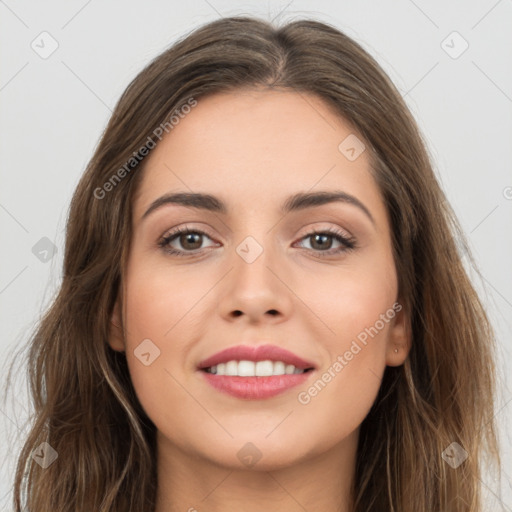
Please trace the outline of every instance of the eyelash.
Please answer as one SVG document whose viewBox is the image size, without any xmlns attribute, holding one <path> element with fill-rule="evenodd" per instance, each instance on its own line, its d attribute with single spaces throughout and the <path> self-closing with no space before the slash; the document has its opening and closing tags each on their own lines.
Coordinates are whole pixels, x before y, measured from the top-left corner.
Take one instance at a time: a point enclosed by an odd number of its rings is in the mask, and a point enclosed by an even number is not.
<svg viewBox="0 0 512 512">
<path fill-rule="evenodd" d="M 337 241 L 341 243 L 342 247 L 331 249 L 324 251 L 319 251 L 312 249 L 310 249 L 321 257 L 333 256 L 333 255 L 353 250 L 357 247 L 355 238 L 345 236 L 342 232 L 335 229 L 330 230 L 324 230 L 312 231 L 303 236 L 300 240 L 306 239 L 314 235 L 326 235 L 331 236 Z M 188 234 L 192 233 L 197 234 L 204 235 L 211 239 L 209 235 L 203 231 L 197 229 L 181 228 L 177 228 L 176 230 L 164 236 L 159 240 L 158 245 L 162 250 L 168 254 L 175 256 L 187 256 L 194 255 L 195 251 L 183 251 L 172 248 L 168 244 L 183 234 Z"/>
</svg>

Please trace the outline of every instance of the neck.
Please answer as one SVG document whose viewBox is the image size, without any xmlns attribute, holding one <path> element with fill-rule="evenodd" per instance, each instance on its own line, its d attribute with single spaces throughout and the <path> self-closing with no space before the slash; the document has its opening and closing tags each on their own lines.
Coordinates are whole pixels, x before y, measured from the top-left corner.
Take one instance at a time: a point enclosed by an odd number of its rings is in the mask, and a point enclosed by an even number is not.
<svg viewBox="0 0 512 512">
<path fill-rule="evenodd" d="M 221 466 L 210 460 L 185 452 L 157 433 L 158 461 L 157 465 L 158 477 L 157 504 L 154 512 L 200 512 L 206 510 L 210 512 L 233 512 L 241 510 L 245 512 L 276 512 L 284 510 L 288 512 L 353 512 L 351 490 L 355 468 L 358 431 L 355 431 L 338 445 L 327 449 L 325 453 L 299 461 L 294 465 L 278 469 L 258 470 L 258 464 L 251 468 L 244 469 Z"/>
</svg>

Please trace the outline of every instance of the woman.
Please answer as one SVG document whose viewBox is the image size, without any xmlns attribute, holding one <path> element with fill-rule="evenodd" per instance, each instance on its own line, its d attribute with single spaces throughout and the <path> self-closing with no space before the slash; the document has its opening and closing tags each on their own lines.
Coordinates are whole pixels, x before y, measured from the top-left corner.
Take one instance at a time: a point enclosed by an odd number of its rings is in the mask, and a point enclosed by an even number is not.
<svg viewBox="0 0 512 512">
<path fill-rule="evenodd" d="M 359 45 L 333 27 L 316 21 L 298 20 L 279 28 L 256 18 L 232 17 L 206 24 L 162 53 L 135 78 L 122 96 L 72 200 L 67 229 L 63 281 L 58 296 L 31 340 L 30 379 L 36 410 L 35 421 L 19 459 L 15 485 L 15 509 L 91 511 L 257 510 L 418 511 L 481 511 L 479 482 L 483 455 L 490 454 L 498 462 L 493 419 L 494 380 L 491 326 L 461 262 L 463 235 L 437 181 L 417 127 L 401 97 L 381 68 Z"/>
</svg>

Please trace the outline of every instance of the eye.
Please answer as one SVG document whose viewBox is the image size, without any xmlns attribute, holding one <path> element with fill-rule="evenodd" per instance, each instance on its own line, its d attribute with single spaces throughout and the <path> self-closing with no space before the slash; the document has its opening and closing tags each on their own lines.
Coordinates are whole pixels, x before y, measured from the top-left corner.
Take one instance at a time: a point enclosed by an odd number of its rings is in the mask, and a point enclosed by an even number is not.
<svg viewBox="0 0 512 512">
<path fill-rule="evenodd" d="M 309 233 L 300 240 L 310 240 L 310 247 L 319 257 L 330 256 L 354 249 L 356 247 L 355 238 L 347 235 L 340 231 L 336 230 L 325 230 L 321 231 L 314 231 Z M 333 240 L 341 245 L 332 249 Z"/>
<path fill-rule="evenodd" d="M 203 238 L 205 237 L 211 240 L 211 238 L 203 231 L 196 229 L 190 229 L 186 227 L 184 228 L 178 228 L 170 233 L 162 237 L 158 244 L 166 253 L 179 256 L 186 256 L 192 254 L 196 251 L 202 249 Z M 180 245 L 182 249 L 176 247 L 171 244 L 176 243 Z"/>
<path fill-rule="evenodd" d="M 193 255 L 197 251 L 203 249 L 202 245 L 205 237 L 212 240 L 210 236 L 202 230 L 185 227 L 176 229 L 162 237 L 158 243 L 158 246 L 167 253 L 172 255 L 181 256 Z M 330 256 L 351 250 L 356 247 L 355 238 L 349 236 L 338 230 L 325 230 L 321 231 L 313 231 L 304 236 L 301 240 L 310 240 L 310 247 L 305 247 L 316 253 L 316 255 L 321 257 Z M 340 245 L 333 248 L 333 240 Z M 181 248 L 176 248 L 176 244 L 181 246 Z M 209 247 L 217 245 L 213 243 Z"/>
</svg>

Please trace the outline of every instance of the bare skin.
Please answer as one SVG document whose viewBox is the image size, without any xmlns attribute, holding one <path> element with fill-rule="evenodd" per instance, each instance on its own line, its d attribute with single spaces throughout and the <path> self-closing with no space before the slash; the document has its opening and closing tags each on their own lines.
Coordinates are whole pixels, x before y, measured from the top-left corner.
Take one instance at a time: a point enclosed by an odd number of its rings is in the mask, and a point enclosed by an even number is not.
<svg viewBox="0 0 512 512">
<path fill-rule="evenodd" d="M 354 475 L 359 428 L 375 400 L 385 367 L 402 365 L 409 351 L 405 309 L 391 309 L 400 301 L 388 217 L 377 185 L 370 173 L 368 150 L 352 161 L 337 146 L 355 131 L 316 97 L 293 92 L 249 90 L 198 99 L 198 105 L 151 151 L 133 207 L 133 234 L 122 304 L 118 300 L 112 320 L 113 326 L 110 344 L 114 350 L 125 351 L 137 396 L 157 429 L 158 491 L 156 512 L 231 511 L 350 512 L 352 508 L 351 486 Z M 315 364 L 306 383 L 271 398 L 247 400 L 227 395 L 208 384 L 197 367 L 202 360 L 225 348 L 240 344 L 257 345 L 270 343 L 286 349 Z M 343 191 L 363 203 L 370 215 L 353 203 L 336 201 L 282 214 L 279 207 L 294 193 Z M 227 214 L 168 203 L 143 216 L 153 202 L 163 195 L 176 192 L 212 194 L 226 204 Z M 185 255 L 171 255 L 157 243 L 178 227 L 189 228 L 196 238 L 181 235 L 168 242 L 169 246 Z M 152 363 L 144 365 L 134 351 L 147 338 Z M 351 249 L 328 233 L 333 230 L 356 243 Z M 326 372 L 332 377 L 318 391 L 308 391 Z M 361 344 L 361 333 L 373 325 L 379 331 Z M 263 252 L 251 263 L 240 254 L 255 254 L 259 246 Z"/>
</svg>

